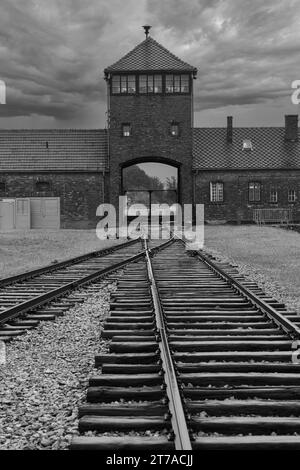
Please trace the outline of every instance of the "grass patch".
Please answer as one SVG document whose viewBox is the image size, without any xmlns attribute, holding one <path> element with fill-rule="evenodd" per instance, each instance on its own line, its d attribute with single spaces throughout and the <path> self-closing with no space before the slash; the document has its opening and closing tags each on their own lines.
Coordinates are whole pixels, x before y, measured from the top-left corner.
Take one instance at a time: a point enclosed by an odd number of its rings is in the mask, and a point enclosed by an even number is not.
<svg viewBox="0 0 300 470">
<path fill-rule="evenodd" d="M 99 240 L 96 236 L 95 230 L 55 230 L 51 231 L 33 230 L 28 231 L 15 231 L 0 233 L 0 278 L 2 278 L 34 269 L 51 263 L 55 261 L 61 261 L 93 251 L 108 247 L 119 242 L 116 240 Z"/>
<path fill-rule="evenodd" d="M 300 234 L 295 232 L 282 229 L 278 227 L 238 226 L 205 226 L 205 247 L 210 250 L 214 250 L 238 264 L 253 271 L 267 279 L 280 289 L 280 294 L 294 299 L 300 301 Z"/>
</svg>

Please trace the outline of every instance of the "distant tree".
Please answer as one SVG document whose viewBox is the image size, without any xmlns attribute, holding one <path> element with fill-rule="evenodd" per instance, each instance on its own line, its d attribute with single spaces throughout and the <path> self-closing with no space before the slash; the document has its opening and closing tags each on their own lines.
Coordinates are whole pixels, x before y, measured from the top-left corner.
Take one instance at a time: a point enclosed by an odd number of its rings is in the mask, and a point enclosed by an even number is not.
<svg viewBox="0 0 300 470">
<path fill-rule="evenodd" d="M 164 186 L 158 177 L 152 177 L 146 174 L 146 172 L 136 165 L 131 165 L 133 166 L 127 168 L 123 170 L 123 188 L 126 190 L 163 190 Z"/>
<path fill-rule="evenodd" d="M 166 181 L 166 189 L 169 190 L 176 190 L 177 188 L 177 178 L 174 176 L 170 176 L 172 177 L 168 177 Z"/>
</svg>

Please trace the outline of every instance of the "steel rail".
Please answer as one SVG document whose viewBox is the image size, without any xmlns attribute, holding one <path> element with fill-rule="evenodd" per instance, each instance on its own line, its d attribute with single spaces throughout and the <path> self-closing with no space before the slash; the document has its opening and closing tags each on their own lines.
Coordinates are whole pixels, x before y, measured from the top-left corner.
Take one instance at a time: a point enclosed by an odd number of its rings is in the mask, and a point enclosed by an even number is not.
<svg viewBox="0 0 300 470">
<path fill-rule="evenodd" d="M 192 253 L 203 263 L 211 270 L 222 279 L 229 285 L 237 291 L 253 305 L 258 308 L 280 327 L 286 332 L 290 334 L 295 339 L 300 337 L 300 329 L 292 322 L 287 318 L 241 283 L 232 276 L 219 267 L 206 256 L 198 251 L 194 251 L 190 253 Z M 177 238 L 186 245 L 186 242 L 182 238 L 178 237 Z"/>
<path fill-rule="evenodd" d="M 120 268 L 145 256 L 145 250 L 124 260 L 114 264 L 113 265 L 100 270 L 64 285 L 64 286 L 54 289 L 46 293 L 16 305 L 0 313 L 0 325 L 6 322 L 14 319 L 23 313 L 25 313 L 29 310 L 43 305 L 59 297 L 76 288 L 99 279 L 103 276 L 108 274 Z M 105 255 L 122 248 L 124 248 L 142 240 L 139 238 L 108 249 L 108 253 L 107 254 L 107 249 L 99 250 Z M 168 240 L 168 241 L 152 249 L 153 253 L 171 242 L 173 240 Z M 92 253 L 98 253 L 97 251 Z"/>
<path fill-rule="evenodd" d="M 286 332 L 292 335 L 293 337 L 298 338 L 300 337 L 300 329 L 292 322 L 270 305 L 238 281 L 233 277 L 227 273 L 222 269 L 218 267 L 203 254 L 197 253 L 197 257 L 219 276 L 238 291 L 241 295 L 251 302 L 253 305 L 257 307 L 279 326 Z"/>
<path fill-rule="evenodd" d="M 86 284 L 97 280 L 106 275 L 128 264 L 144 257 L 146 252 L 142 251 L 141 252 L 126 259 L 110 266 L 71 282 L 61 287 L 52 290 L 46 293 L 12 307 L 0 313 L 0 324 L 4 323 L 18 317 L 21 313 L 25 313 L 32 308 L 36 308 L 49 302 L 61 296 L 66 294 L 66 293 Z"/>
<path fill-rule="evenodd" d="M 151 287 L 151 291 L 153 302 L 159 341 L 159 346 L 164 374 L 165 374 L 166 392 L 169 400 L 168 404 L 171 416 L 171 422 L 174 434 L 174 442 L 176 450 L 192 450 L 191 442 L 182 401 L 180 393 L 173 361 L 169 346 L 163 313 L 158 290 L 153 271 L 150 255 L 151 251 L 148 248 L 146 239 L 145 241 L 145 249 L 147 265 L 148 276 Z M 164 246 L 175 241 L 173 237 L 168 243 L 164 244 Z"/>
<path fill-rule="evenodd" d="M 74 265 L 92 258 L 101 257 L 113 252 L 131 245 L 137 242 L 139 240 L 131 240 L 124 243 L 105 248 L 81 255 L 77 257 L 72 258 L 29 271 L 5 278 L 0 279 L 0 288 L 3 287 L 14 284 L 14 283 L 27 280 L 35 277 L 39 275 L 52 272 L 62 268 Z"/>
</svg>

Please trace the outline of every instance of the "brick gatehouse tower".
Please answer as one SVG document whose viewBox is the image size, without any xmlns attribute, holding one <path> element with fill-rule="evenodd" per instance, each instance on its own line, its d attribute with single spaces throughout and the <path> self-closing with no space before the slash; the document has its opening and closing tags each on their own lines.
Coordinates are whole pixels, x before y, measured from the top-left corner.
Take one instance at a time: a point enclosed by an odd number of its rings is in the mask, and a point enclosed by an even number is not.
<svg viewBox="0 0 300 470">
<path fill-rule="evenodd" d="M 125 193 L 122 174 L 124 168 L 137 163 L 150 162 L 157 162 L 170 165 L 177 168 L 178 178 L 176 201 L 182 204 L 192 203 L 192 161 L 193 97 L 193 81 L 196 77 L 197 69 L 177 57 L 148 35 L 150 27 L 145 27 L 146 39 L 121 59 L 105 69 L 105 77 L 107 81 L 108 105 L 108 145 L 110 168 L 109 186 L 110 202 L 118 207 L 118 196 Z"/>
</svg>

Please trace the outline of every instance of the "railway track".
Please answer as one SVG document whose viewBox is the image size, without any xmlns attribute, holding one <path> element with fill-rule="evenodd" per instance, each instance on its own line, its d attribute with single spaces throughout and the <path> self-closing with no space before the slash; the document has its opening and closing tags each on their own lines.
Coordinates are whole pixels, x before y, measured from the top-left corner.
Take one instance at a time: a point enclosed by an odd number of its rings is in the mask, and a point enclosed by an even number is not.
<svg viewBox="0 0 300 470">
<path fill-rule="evenodd" d="M 143 256 L 143 247 L 140 240 L 136 240 L 117 245 L 107 249 L 97 251 L 62 262 L 5 279 L 0 280 L 0 340 L 7 341 L 24 333 L 29 329 L 34 328 L 41 320 L 52 320 L 61 315 L 76 303 L 84 301 L 85 296 L 81 293 L 76 293 L 76 289 L 88 285 L 92 282 L 134 260 Z"/>
<path fill-rule="evenodd" d="M 118 290 L 112 295 L 111 312 L 104 325 L 103 336 L 110 341 L 110 353 L 96 356 L 95 361 L 101 372 L 90 379 L 86 403 L 79 408 L 79 429 L 81 436 L 74 438 L 70 449 L 135 450 L 159 450 L 266 449 L 300 449 L 300 364 L 292 364 L 292 343 L 300 337 L 300 317 L 286 310 L 285 306 L 268 297 L 254 284 L 241 278 L 232 267 L 220 264 L 201 254 L 192 254 L 186 251 L 183 242 L 172 240 L 154 253 L 147 249 L 145 258 L 126 266 L 118 280 Z"/>
</svg>

